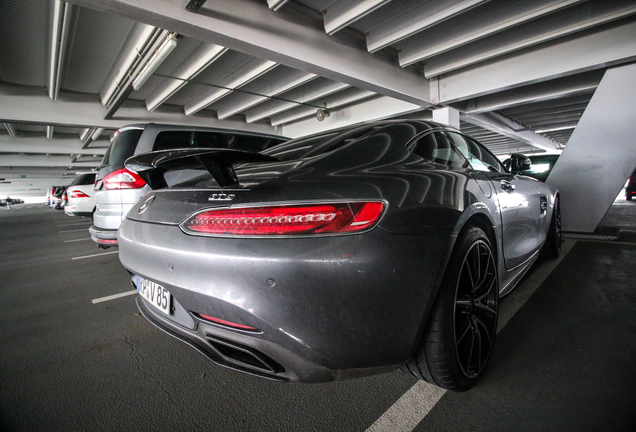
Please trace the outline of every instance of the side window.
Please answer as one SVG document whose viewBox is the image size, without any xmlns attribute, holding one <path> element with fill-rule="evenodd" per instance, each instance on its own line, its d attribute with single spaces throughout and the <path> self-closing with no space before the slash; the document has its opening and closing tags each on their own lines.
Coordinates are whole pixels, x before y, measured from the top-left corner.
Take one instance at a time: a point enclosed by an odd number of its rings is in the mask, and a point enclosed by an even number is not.
<svg viewBox="0 0 636 432">
<path fill-rule="evenodd" d="M 419 156 L 434 163 L 445 165 L 449 167 L 460 168 L 464 168 L 468 166 L 467 159 L 454 148 L 446 132 L 435 132 L 424 135 L 416 141 L 413 148 L 413 152 Z"/>
<path fill-rule="evenodd" d="M 220 133 L 198 133 L 194 131 L 181 131 L 169 131 L 159 132 L 156 137 L 153 150 L 155 151 L 164 150 L 168 150 L 180 148 L 202 147 L 209 148 L 228 148 L 228 135 Z"/>
<path fill-rule="evenodd" d="M 505 170 L 498 159 L 482 146 L 473 140 L 456 133 L 448 132 L 448 134 L 452 139 L 455 146 L 467 159 L 473 169 L 481 171 L 492 172 L 505 172 Z"/>
<path fill-rule="evenodd" d="M 102 165 L 116 167 L 123 166 L 125 160 L 134 154 L 138 142 L 143 132 L 143 129 L 130 129 L 119 133 L 114 139 L 109 148 L 103 160 Z"/>
</svg>

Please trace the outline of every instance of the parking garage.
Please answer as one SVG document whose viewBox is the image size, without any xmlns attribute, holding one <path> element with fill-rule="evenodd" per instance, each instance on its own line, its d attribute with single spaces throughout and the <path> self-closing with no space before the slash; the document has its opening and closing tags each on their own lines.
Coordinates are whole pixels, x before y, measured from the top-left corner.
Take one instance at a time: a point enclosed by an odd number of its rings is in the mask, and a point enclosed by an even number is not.
<svg viewBox="0 0 636 432">
<path fill-rule="evenodd" d="M 624 185 L 636 165 L 634 146 L 634 7 L 631 2 L 561 1 L 375 1 L 256 1 L 150 2 L 142 0 L 50 2 L 33 0 L 0 5 L 0 120 L 0 197 L 22 198 L 26 203 L 0 209 L 2 263 L 0 380 L 1 416 L 4 430 L 288 430 L 396 431 L 455 430 L 633 430 L 636 382 L 632 323 L 636 208 L 624 195 Z M 560 259 L 538 259 L 517 288 L 501 301 L 497 344 L 482 382 L 466 393 L 446 392 L 399 370 L 383 375 L 316 385 L 275 383 L 223 368 L 148 323 L 137 309 L 130 277 L 118 261 L 118 248 L 98 249 L 89 236 L 90 218 L 72 217 L 43 205 L 47 187 L 70 184 L 76 172 L 97 168 L 116 130 L 126 125 L 156 123 L 195 127 L 211 127 L 293 138 L 362 122 L 391 118 L 430 119 L 453 126 L 476 139 L 502 160 L 513 153 L 561 155 L 546 182 L 561 190 L 564 236 Z"/>
</svg>

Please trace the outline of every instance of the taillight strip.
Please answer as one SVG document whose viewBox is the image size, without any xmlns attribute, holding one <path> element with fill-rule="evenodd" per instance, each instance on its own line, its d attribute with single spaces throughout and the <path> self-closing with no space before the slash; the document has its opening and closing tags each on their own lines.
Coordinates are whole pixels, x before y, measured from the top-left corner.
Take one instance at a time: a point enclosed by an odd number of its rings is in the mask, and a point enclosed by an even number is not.
<svg viewBox="0 0 636 432">
<path fill-rule="evenodd" d="M 385 206 L 385 201 L 322 203 L 298 205 L 284 205 L 253 207 L 207 210 L 193 215 L 181 224 L 181 228 L 187 233 L 197 235 L 277 236 L 337 234 L 360 232 L 374 227 L 379 221 L 384 212 Z"/>
</svg>

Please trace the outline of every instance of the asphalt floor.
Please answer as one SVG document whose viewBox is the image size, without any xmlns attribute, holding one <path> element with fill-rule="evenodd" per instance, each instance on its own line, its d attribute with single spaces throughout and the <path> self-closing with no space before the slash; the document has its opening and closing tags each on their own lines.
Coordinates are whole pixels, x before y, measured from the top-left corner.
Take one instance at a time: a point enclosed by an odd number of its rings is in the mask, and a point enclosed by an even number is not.
<svg viewBox="0 0 636 432">
<path fill-rule="evenodd" d="M 611 240 L 566 239 L 567 252 L 559 262 L 538 262 L 520 287 L 502 301 L 501 310 L 511 318 L 499 333 L 489 368 L 480 384 L 467 393 L 440 392 L 399 371 L 383 375 L 333 383 L 313 385 L 283 384 L 256 378 L 216 366 L 194 350 L 154 328 L 138 313 L 132 294 L 96 303 L 92 301 L 131 291 L 129 277 L 119 262 L 116 249 L 100 250 L 87 238 L 90 220 L 70 217 L 41 205 L 22 205 L 0 210 L 0 429 L 4 431 L 108 431 L 116 430 L 233 431 L 636 431 L 636 264 L 636 241 L 632 241 L 636 226 L 636 202 L 617 202 L 598 228 L 615 234 Z"/>
</svg>

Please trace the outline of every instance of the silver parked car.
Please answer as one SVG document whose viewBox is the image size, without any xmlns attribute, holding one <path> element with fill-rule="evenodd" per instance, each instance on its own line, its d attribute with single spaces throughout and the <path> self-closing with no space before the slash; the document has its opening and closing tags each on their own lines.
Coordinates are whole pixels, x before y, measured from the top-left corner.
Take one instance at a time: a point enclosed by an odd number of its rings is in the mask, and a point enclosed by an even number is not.
<svg viewBox="0 0 636 432">
<path fill-rule="evenodd" d="M 77 172 L 74 180 L 68 187 L 66 191 L 67 203 L 64 207 L 65 213 L 70 216 L 76 216 L 91 217 L 95 210 L 95 196 L 94 185 L 97 172 Z"/>
<path fill-rule="evenodd" d="M 96 210 L 93 217 L 93 225 L 89 230 L 91 237 L 100 247 L 105 248 L 117 245 L 117 231 L 128 210 L 143 196 L 151 190 L 144 179 L 124 166 L 124 161 L 134 155 L 154 151 L 196 147 L 235 149 L 257 152 L 285 141 L 283 137 L 228 130 L 156 124 L 130 125 L 118 130 L 115 135 L 98 171 L 95 187 Z M 167 182 L 171 183 L 182 181 L 190 175 L 187 171 L 168 176 Z"/>
<path fill-rule="evenodd" d="M 558 256 L 561 243 L 559 193 L 553 186 L 516 174 L 531 167 L 525 155 L 512 155 L 509 170 L 481 144 L 453 129 L 428 121 L 387 121 L 346 128 L 291 141 L 257 154 L 228 150 L 191 149 L 138 155 L 128 160 L 126 166 L 157 187 L 132 208 L 119 230 L 120 261 L 128 269 L 139 292 L 138 308 L 151 323 L 195 348 L 220 365 L 268 379 L 303 382 L 323 382 L 374 374 L 401 368 L 440 387 L 461 391 L 471 388 L 483 374 L 495 340 L 500 297 L 510 292 L 539 255 Z M 206 169 L 205 173 L 195 179 L 166 187 L 159 176 L 184 169 Z"/>
</svg>

